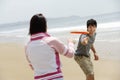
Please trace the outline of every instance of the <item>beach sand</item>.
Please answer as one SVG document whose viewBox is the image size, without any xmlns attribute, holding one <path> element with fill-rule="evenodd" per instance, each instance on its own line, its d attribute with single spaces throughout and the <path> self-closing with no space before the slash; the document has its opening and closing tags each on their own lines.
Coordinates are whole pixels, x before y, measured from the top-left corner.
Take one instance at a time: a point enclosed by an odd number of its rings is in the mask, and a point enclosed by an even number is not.
<svg viewBox="0 0 120 80">
<path fill-rule="evenodd" d="M 33 72 L 28 65 L 25 55 L 24 50 L 24 46 L 23 44 L 15 43 L 0 43 L 0 80 L 34 80 L 33 77 Z M 120 80 L 120 70 L 119 72 L 120 64 L 120 60 L 108 59 L 102 58 L 101 57 L 99 61 L 95 61 L 92 59 L 93 60 L 95 76 L 95 80 Z M 84 74 L 78 65 L 74 60 L 73 58 L 69 59 L 71 58 L 67 58 L 64 56 L 60 56 L 61 58 L 62 67 L 62 71 L 64 76 L 64 80 L 85 80 L 85 76 Z"/>
</svg>

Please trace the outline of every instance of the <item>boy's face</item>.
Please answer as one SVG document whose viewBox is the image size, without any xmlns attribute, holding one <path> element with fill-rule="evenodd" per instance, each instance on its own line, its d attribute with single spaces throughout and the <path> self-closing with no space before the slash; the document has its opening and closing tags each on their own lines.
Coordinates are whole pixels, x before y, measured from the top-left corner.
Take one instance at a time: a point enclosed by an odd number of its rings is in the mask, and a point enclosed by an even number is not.
<svg viewBox="0 0 120 80">
<path fill-rule="evenodd" d="M 89 25 L 87 29 L 87 31 L 90 33 L 88 34 L 92 36 L 96 31 L 96 26 L 94 25 Z"/>
</svg>

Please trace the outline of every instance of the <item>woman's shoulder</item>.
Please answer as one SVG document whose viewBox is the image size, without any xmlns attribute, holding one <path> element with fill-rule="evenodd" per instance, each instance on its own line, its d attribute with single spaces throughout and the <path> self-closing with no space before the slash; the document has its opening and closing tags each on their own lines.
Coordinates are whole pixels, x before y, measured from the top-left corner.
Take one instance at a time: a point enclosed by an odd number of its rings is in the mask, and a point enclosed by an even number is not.
<svg viewBox="0 0 120 80">
<path fill-rule="evenodd" d="M 51 36 L 49 37 L 45 37 L 44 40 L 48 42 L 61 42 L 58 38 Z"/>
<path fill-rule="evenodd" d="M 47 39 L 52 40 L 58 40 L 58 38 L 51 36 L 49 37 L 47 37 Z"/>
</svg>

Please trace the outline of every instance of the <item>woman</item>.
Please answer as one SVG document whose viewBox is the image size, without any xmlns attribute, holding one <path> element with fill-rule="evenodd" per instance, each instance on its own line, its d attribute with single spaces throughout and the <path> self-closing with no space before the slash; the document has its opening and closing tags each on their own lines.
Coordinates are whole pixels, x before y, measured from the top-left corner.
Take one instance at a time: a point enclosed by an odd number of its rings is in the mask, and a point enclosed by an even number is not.
<svg viewBox="0 0 120 80">
<path fill-rule="evenodd" d="M 29 63 L 31 67 L 34 71 L 34 79 L 37 80 L 63 80 L 63 76 L 61 70 L 61 65 L 60 61 L 59 54 L 61 54 L 69 58 L 72 58 L 74 55 L 74 51 L 75 53 L 73 46 L 74 48 L 74 44 L 71 39 L 70 41 L 69 39 L 67 47 L 66 45 L 65 45 L 60 41 L 58 39 L 51 36 L 47 33 L 47 25 L 46 18 L 41 14 L 38 14 L 34 15 L 31 19 L 30 23 L 29 34 L 31 37 L 30 41 L 26 47 L 26 56 Z"/>
</svg>

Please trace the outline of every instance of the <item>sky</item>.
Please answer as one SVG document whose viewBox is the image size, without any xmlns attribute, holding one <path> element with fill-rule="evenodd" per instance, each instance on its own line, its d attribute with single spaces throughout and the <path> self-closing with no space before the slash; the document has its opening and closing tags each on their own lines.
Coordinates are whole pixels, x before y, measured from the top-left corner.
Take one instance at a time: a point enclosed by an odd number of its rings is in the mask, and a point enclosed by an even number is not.
<svg viewBox="0 0 120 80">
<path fill-rule="evenodd" d="M 78 16 L 83 17 L 87 16 L 96 15 L 107 13 L 118 12 L 120 11 L 120 0 L 0 0 L 0 24 L 7 23 L 23 21 L 29 21 L 31 17 L 35 14 L 39 13 L 43 13 L 45 17 L 50 18 L 66 17 L 71 16 Z"/>
</svg>

